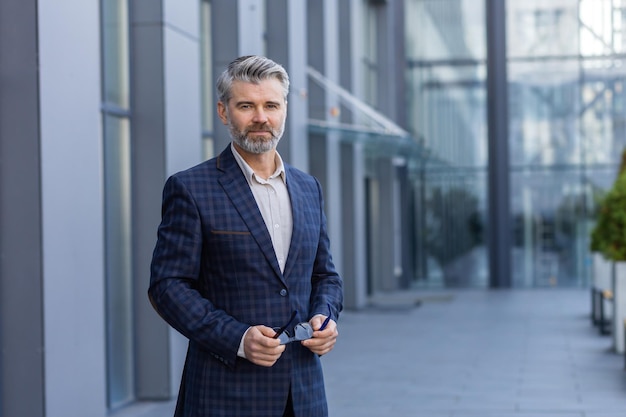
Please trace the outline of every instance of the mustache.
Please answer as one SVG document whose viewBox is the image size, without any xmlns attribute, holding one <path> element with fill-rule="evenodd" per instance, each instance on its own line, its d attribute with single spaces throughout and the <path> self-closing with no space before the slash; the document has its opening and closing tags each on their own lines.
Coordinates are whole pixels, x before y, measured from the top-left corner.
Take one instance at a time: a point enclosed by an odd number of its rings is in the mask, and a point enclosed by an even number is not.
<svg viewBox="0 0 626 417">
<path fill-rule="evenodd" d="M 270 133 L 272 137 L 276 137 L 278 132 L 270 127 L 250 127 L 244 130 L 243 134 L 246 136 L 250 135 L 254 135 L 261 132 L 266 132 Z"/>
</svg>

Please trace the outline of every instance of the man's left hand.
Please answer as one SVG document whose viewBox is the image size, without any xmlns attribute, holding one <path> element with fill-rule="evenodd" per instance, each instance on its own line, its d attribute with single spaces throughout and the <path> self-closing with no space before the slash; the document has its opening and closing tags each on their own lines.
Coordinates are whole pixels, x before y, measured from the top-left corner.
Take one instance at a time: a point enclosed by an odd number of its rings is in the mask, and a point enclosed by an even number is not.
<svg viewBox="0 0 626 417">
<path fill-rule="evenodd" d="M 326 318 L 324 315 L 316 315 L 309 321 L 314 331 L 311 339 L 301 341 L 302 345 L 308 348 L 313 352 L 321 356 L 331 351 L 335 345 L 338 334 L 337 325 L 335 321 L 331 319 L 324 330 L 320 331 L 319 329 Z"/>
</svg>

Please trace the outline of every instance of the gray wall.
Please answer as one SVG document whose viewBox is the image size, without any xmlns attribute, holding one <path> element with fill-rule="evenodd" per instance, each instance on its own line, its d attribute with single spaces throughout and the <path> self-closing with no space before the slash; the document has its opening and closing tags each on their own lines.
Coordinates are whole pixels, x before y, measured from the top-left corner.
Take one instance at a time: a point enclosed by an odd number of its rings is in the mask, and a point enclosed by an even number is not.
<svg viewBox="0 0 626 417">
<path fill-rule="evenodd" d="M 0 3 L 0 261 L 0 417 L 44 415 L 43 350 L 42 272 L 40 172 L 39 99 L 37 87 L 37 25 L 36 0 L 5 0 Z"/>
</svg>

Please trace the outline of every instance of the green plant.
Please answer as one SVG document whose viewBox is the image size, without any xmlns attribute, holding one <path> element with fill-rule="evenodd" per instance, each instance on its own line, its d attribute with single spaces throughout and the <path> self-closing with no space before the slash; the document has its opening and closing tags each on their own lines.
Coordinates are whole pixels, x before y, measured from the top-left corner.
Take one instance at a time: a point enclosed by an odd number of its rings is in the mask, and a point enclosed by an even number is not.
<svg viewBox="0 0 626 417">
<path fill-rule="evenodd" d="M 599 252 L 608 259 L 614 261 L 626 261 L 626 150 L 624 150 L 619 174 L 613 186 L 600 202 L 597 222 L 591 234 L 590 249 L 595 252 Z"/>
</svg>

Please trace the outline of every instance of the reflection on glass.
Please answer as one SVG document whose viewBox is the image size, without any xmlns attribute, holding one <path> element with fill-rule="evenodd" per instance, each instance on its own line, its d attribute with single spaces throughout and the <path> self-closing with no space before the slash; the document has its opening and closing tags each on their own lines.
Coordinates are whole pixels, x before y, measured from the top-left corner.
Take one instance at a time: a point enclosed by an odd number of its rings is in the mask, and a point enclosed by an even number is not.
<svg viewBox="0 0 626 417">
<path fill-rule="evenodd" d="M 377 14 L 377 10 L 374 5 L 370 5 L 364 8 L 364 12 L 363 21 L 365 37 L 364 42 L 363 55 L 361 59 L 364 77 L 363 78 L 364 83 L 363 88 L 364 97 L 365 102 L 376 108 L 378 95 L 377 93 L 378 77 L 378 64 L 377 60 L 378 54 L 378 37 Z"/>
<path fill-rule="evenodd" d="M 588 278 L 588 238 L 595 194 L 609 186 L 615 175 L 619 156 L 626 145 L 626 66 L 624 38 L 626 31 L 626 0 L 544 0 L 510 1 L 506 5 L 507 46 L 509 93 L 509 131 L 511 202 L 514 243 L 513 254 L 513 285 L 520 287 L 585 285 Z M 406 12 L 410 129 L 427 149 L 415 163 L 416 225 L 417 284 L 425 286 L 452 285 L 446 271 L 456 263 L 468 265 L 467 254 L 485 246 L 478 237 L 488 225 L 485 214 L 487 150 L 485 112 L 485 3 L 466 0 L 405 0 Z M 469 284 L 482 281 L 478 277 Z"/>
<path fill-rule="evenodd" d="M 133 321 L 132 304 L 131 192 L 130 129 L 129 117 L 120 115 L 129 114 L 129 59 L 128 8 L 127 0 L 101 0 L 102 76 L 104 176 L 105 208 L 105 254 L 107 354 L 107 393 L 108 407 L 112 409 L 134 400 L 134 373 L 132 325 Z"/>
<path fill-rule="evenodd" d="M 134 398 L 133 357 L 132 275 L 131 254 L 131 185 L 129 124 L 127 119 L 105 116 L 104 121 L 105 237 L 107 327 L 107 352 L 108 394 L 109 406 L 113 408 L 128 402 Z"/>
<path fill-rule="evenodd" d="M 511 207 L 514 220 L 513 282 L 518 287 L 586 285 L 588 277 L 588 240 L 594 192 L 608 186 L 612 180 L 618 156 L 626 143 L 623 87 L 626 76 L 623 57 L 624 3 L 616 0 L 555 0 L 547 1 L 507 2 L 510 110 Z"/>
<path fill-rule="evenodd" d="M 214 120 L 214 116 L 215 112 L 214 108 L 213 83 L 212 84 L 213 76 L 211 56 L 212 56 L 211 43 L 211 2 L 204 0 L 201 3 L 201 68 L 202 90 L 202 115 L 203 137 L 203 150 L 204 158 L 208 159 L 214 156 L 213 142 Z"/>
<path fill-rule="evenodd" d="M 103 101 L 127 109 L 129 105 L 129 67 L 128 58 L 129 54 L 128 11 L 127 0 L 101 0 L 102 35 L 103 75 Z"/>
</svg>

